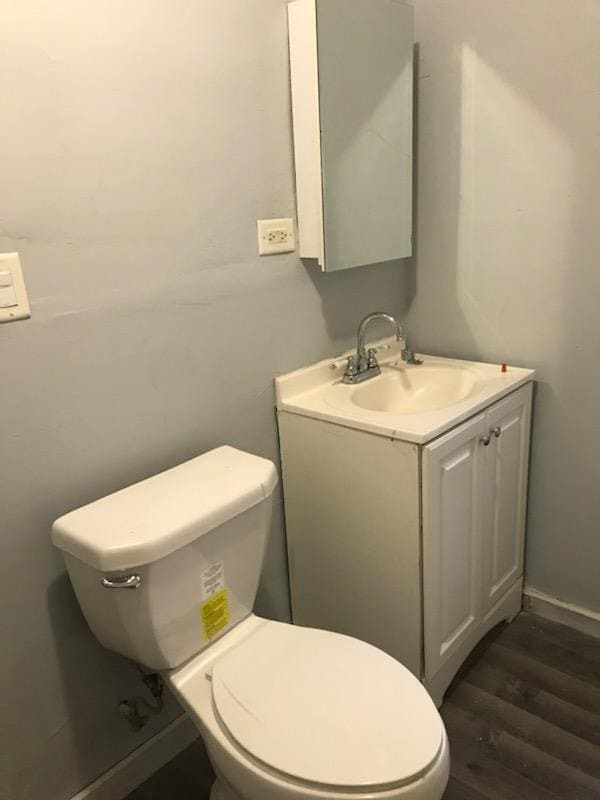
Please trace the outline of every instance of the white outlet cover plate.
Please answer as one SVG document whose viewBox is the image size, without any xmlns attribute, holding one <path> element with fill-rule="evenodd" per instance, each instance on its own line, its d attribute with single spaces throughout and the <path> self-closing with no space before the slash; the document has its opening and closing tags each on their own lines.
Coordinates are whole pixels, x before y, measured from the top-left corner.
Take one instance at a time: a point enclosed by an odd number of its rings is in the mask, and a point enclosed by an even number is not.
<svg viewBox="0 0 600 800">
<path fill-rule="evenodd" d="M 4 308 L 0 308 L 0 323 L 5 322 L 10 322 L 28 318 L 31 316 L 30 308 L 23 276 L 19 255 L 17 252 L 10 253 L 0 253 L 0 272 L 4 272 L 9 271 L 12 276 L 12 284 L 16 297 L 17 305 Z"/>
<path fill-rule="evenodd" d="M 281 219 L 257 220 L 257 226 L 259 255 L 265 255 L 293 252 L 296 248 L 295 242 L 294 223 L 292 218 L 279 218 Z"/>
</svg>

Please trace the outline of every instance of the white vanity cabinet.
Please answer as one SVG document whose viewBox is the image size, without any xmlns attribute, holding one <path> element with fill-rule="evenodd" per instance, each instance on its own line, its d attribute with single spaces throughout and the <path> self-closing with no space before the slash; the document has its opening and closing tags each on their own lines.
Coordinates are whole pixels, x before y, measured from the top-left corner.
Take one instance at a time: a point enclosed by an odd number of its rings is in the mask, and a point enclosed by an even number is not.
<svg viewBox="0 0 600 800">
<path fill-rule="evenodd" d="M 422 443 L 404 441 L 280 410 L 279 419 L 293 617 L 295 623 L 334 630 L 367 640 L 397 658 L 423 680 L 438 704 L 456 671 L 479 639 L 496 624 L 515 615 L 521 606 L 525 519 L 532 392 L 532 383 L 527 383 L 434 440 Z"/>
</svg>

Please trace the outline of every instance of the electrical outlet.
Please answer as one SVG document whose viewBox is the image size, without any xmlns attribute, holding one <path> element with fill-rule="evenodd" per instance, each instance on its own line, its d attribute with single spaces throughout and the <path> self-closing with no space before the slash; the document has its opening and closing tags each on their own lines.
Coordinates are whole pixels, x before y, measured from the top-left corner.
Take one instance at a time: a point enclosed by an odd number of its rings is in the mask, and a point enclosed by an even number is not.
<svg viewBox="0 0 600 800">
<path fill-rule="evenodd" d="M 293 252 L 295 249 L 294 223 L 291 218 L 283 219 L 258 220 L 257 224 L 259 255 Z"/>
</svg>

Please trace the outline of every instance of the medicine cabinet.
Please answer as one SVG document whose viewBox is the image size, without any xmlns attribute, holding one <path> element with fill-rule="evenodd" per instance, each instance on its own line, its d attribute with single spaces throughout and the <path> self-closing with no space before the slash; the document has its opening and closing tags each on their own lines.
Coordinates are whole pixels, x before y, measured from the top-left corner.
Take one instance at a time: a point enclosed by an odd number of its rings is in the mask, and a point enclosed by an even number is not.
<svg viewBox="0 0 600 800">
<path fill-rule="evenodd" d="M 294 145 L 300 258 L 316 260 L 323 271 L 332 271 L 408 257 L 412 252 L 413 77 L 413 8 L 398 0 L 290 0 L 288 10 Z"/>
</svg>

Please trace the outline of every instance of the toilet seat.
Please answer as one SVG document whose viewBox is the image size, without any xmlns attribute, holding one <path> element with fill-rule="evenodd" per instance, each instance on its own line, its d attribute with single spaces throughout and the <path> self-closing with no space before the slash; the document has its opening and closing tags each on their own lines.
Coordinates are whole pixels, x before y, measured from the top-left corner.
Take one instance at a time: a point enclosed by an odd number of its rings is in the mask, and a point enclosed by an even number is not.
<svg viewBox="0 0 600 800">
<path fill-rule="evenodd" d="M 426 772 L 438 758 L 445 739 L 442 721 L 426 690 L 408 670 L 388 655 L 368 644 L 343 635 L 270 621 L 217 659 L 212 668 L 212 697 L 220 722 L 238 746 L 274 771 L 296 782 L 337 788 L 342 791 L 380 791 L 413 782 Z"/>
</svg>

